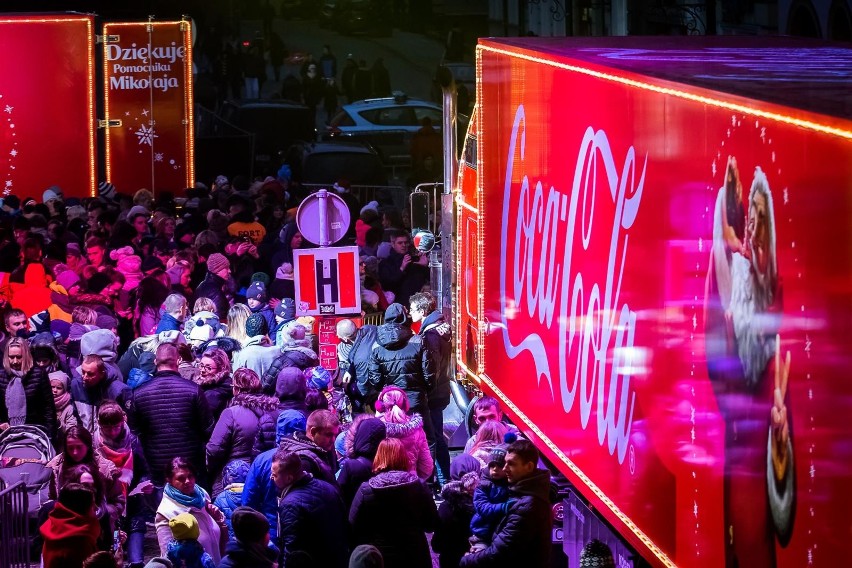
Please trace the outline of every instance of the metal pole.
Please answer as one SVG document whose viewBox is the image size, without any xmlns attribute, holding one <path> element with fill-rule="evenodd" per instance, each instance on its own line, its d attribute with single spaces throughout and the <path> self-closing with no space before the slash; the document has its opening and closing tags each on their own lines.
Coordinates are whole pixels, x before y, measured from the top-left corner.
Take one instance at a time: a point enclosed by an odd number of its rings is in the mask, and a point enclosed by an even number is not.
<svg viewBox="0 0 852 568">
<path fill-rule="evenodd" d="M 325 189 L 321 189 L 317 191 L 319 214 L 319 247 L 326 247 L 330 245 L 328 225 L 328 216 L 327 207 L 328 191 Z"/>
</svg>

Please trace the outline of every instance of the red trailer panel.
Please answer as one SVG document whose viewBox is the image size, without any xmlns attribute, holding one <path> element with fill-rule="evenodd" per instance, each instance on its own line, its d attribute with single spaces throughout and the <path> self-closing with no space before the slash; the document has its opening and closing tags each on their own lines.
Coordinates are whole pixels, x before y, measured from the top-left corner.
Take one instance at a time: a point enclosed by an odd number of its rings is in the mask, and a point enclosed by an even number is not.
<svg viewBox="0 0 852 568">
<path fill-rule="evenodd" d="M 848 553 L 845 538 L 852 529 L 852 494 L 846 489 L 852 474 L 851 380 L 852 285 L 852 106 L 850 100 L 852 49 L 766 38 L 708 38 L 693 41 L 609 38 L 605 40 L 482 40 L 479 47 L 476 127 L 476 169 L 462 160 L 458 193 L 460 223 L 457 307 L 477 331 L 468 345 L 460 329 L 459 361 L 486 391 L 502 399 L 509 413 L 629 541 L 654 565 L 831 566 Z M 479 275 L 480 306 L 467 297 L 468 273 Z M 480 347 L 476 370 L 471 367 L 470 344 Z"/>
<path fill-rule="evenodd" d="M 85 15 L 28 16 L 0 16 L 0 141 L 0 181 L 5 195 L 13 194 L 21 198 L 34 197 L 41 202 L 43 191 L 52 185 L 60 185 L 66 198 L 71 196 L 82 197 L 95 195 L 96 169 L 94 79 L 94 17 Z"/>
</svg>

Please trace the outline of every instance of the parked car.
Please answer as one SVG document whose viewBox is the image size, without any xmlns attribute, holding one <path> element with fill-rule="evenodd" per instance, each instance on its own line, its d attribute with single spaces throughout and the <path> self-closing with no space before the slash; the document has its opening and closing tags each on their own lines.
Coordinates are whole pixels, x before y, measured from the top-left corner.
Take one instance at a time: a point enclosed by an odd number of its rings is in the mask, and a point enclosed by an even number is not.
<svg viewBox="0 0 852 568">
<path fill-rule="evenodd" d="M 404 162 L 408 160 L 411 138 L 421 126 L 424 117 L 429 117 L 435 129 L 440 131 L 442 124 L 442 108 L 431 102 L 407 98 L 404 94 L 398 93 L 393 97 L 367 99 L 343 106 L 337 115 L 333 117 L 322 136 L 322 140 L 354 140 L 365 141 L 375 148 L 379 155 L 385 163 Z"/>
<path fill-rule="evenodd" d="M 221 119 L 243 130 L 254 134 L 254 175 L 272 174 L 276 168 L 276 156 L 295 142 L 301 140 L 312 140 L 316 139 L 315 117 L 309 108 L 301 104 L 283 100 L 254 100 L 250 101 L 231 101 L 224 103 L 219 113 Z"/>
<path fill-rule="evenodd" d="M 319 10 L 319 22 L 320 26 L 334 29 L 343 34 L 366 33 L 386 37 L 392 35 L 393 24 L 392 17 L 393 10 L 390 0 L 324 0 Z"/>
<path fill-rule="evenodd" d="M 387 175 L 378 154 L 370 146 L 360 143 L 336 141 L 332 142 L 299 142 L 292 145 L 285 153 L 284 161 L 290 166 L 294 181 L 304 184 L 325 184 L 329 186 L 343 178 L 347 179 L 353 185 L 366 185 L 383 186 L 388 184 Z"/>
</svg>

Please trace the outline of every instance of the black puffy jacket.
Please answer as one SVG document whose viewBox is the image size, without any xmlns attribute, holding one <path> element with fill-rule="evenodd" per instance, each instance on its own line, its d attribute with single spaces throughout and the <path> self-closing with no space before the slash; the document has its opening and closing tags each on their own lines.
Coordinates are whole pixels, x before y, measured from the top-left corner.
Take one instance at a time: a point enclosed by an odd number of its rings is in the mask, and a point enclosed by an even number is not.
<svg viewBox="0 0 852 568">
<path fill-rule="evenodd" d="M 452 373 L 452 336 L 449 330 L 445 331 L 445 321 L 443 315 L 435 310 L 424 319 L 419 334 L 430 357 L 433 362 L 435 370 L 435 381 L 432 389 L 428 394 L 430 407 L 439 408 L 444 408 L 449 404 L 451 395 L 450 384 Z"/>
<path fill-rule="evenodd" d="M 378 327 L 374 325 L 367 324 L 358 329 L 351 349 L 348 354 L 349 366 L 348 370 L 361 395 L 367 395 L 369 391 L 368 376 L 369 378 L 369 369 L 373 346 L 376 340 Z"/>
<path fill-rule="evenodd" d="M 309 348 L 303 347 L 285 347 L 281 349 L 281 354 L 276 357 L 261 379 L 264 394 L 271 395 L 275 393 L 278 374 L 285 368 L 292 367 L 302 370 L 319 365 L 319 361 L 315 352 Z"/>
<path fill-rule="evenodd" d="M 278 535 L 281 551 L 279 566 L 288 566 L 288 559 L 295 551 L 303 551 L 309 554 L 313 561 L 312 565 L 330 568 L 346 568 L 348 561 L 348 556 L 344 505 L 337 490 L 331 485 L 308 474 L 292 485 L 279 504 L 279 522 L 281 529 Z"/>
<path fill-rule="evenodd" d="M 230 302 L 224 288 L 226 284 L 225 280 L 219 276 L 208 272 L 205 278 L 198 287 L 195 294 L 195 300 L 202 297 L 208 298 L 215 304 L 217 315 L 221 318 L 226 317 L 230 308 Z"/>
<path fill-rule="evenodd" d="M 27 405 L 27 409 L 25 423 L 29 425 L 37 425 L 43 427 L 50 438 L 54 441 L 57 431 L 57 419 L 50 381 L 43 369 L 38 366 L 34 366 L 23 379 L 23 383 Z M 0 365 L 0 423 L 8 423 L 9 417 L 5 402 L 6 390 L 11 378 Z"/>
<path fill-rule="evenodd" d="M 510 500 L 516 500 L 509 508 L 507 514 L 496 528 L 491 544 L 484 550 L 462 558 L 460 567 L 536 566 L 550 566 L 551 535 L 552 521 L 549 498 L 550 488 L 550 476 L 549 471 L 538 469 L 527 477 L 510 486 Z"/>
<path fill-rule="evenodd" d="M 365 420 L 357 425 L 349 458 L 342 463 L 337 480 L 346 506 L 350 507 L 355 495 L 361 484 L 372 477 L 372 465 L 380 442 L 386 438 L 386 426 L 382 421 L 376 418 L 371 418 Z"/>
<path fill-rule="evenodd" d="M 318 446 L 303 433 L 298 431 L 291 435 L 280 440 L 279 448 L 297 454 L 301 460 L 305 472 L 310 473 L 315 477 L 337 487 L 337 482 L 334 476 L 338 468 L 336 456 L 333 451 L 326 451 Z"/>
<path fill-rule="evenodd" d="M 370 361 L 368 380 L 372 389 L 379 390 L 388 385 L 396 385 L 406 392 L 412 408 L 422 408 L 428 401 L 427 395 L 435 381 L 434 363 L 428 356 L 420 337 L 414 335 L 409 327 L 399 324 L 384 324 L 378 328 L 376 341 Z"/>
<path fill-rule="evenodd" d="M 205 445 L 213 431 L 214 421 L 202 389 L 192 382 L 180 376 L 177 371 L 166 370 L 154 373 L 153 378 L 133 392 L 133 404 L 129 415 L 131 427 L 139 438 L 151 471 L 151 480 L 158 485 L 164 484 L 165 468 L 168 462 L 175 457 L 187 457 L 201 473 L 205 471 Z"/>
</svg>

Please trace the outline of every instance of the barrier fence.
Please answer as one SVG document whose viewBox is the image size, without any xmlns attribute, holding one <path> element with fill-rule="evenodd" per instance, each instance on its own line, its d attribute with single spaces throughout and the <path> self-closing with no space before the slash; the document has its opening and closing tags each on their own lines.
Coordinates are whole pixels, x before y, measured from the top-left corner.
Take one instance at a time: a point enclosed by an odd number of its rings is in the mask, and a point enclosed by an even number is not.
<svg viewBox="0 0 852 568">
<path fill-rule="evenodd" d="M 29 543 L 28 494 L 26 485 L 24 481 L 20 481 L 0 491 L 0 568 L 29 568 Z"/>
</svg>

